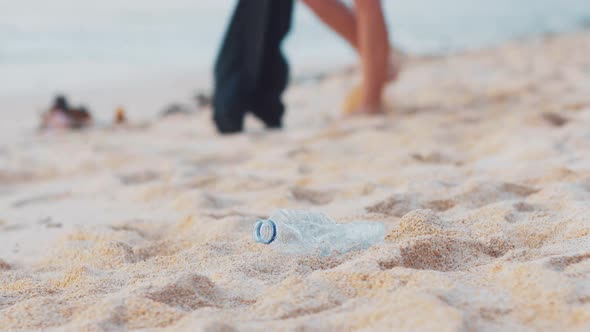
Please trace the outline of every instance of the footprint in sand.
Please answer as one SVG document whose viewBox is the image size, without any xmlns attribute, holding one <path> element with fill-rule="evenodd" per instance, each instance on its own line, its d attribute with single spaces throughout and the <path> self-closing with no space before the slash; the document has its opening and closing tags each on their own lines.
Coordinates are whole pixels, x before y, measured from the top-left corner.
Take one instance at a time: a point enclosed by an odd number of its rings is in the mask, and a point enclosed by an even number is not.
<svg viewBox="0 0 590 332">
<path fill-rule="evenodd" d="M 12 203 L 12 206 L 16 208 L 21 208 L 30 205 L 38 204 L 57 201 L 64 199 L 72 195 L 68 192 L 63 192 L 61 193 L 56 193 L 44 194 L 40 195 L 19 200 Z"/>
<path fill-rule="evenodd" d="M 568 256 L 553 257 L 549 259 L 549 260 L 546 264 L 546 266 L 557 271 L 563 271 L 568 267 L 582 262 L 590 258 L 590 253 L 585 254 Z"/>
<path fill-rule="evenodd" d="M 539 211 L 542 211 L 542 208 L 534 205 L 523 202 L 520 202 L 513 204 L 513 211 L 508 212 L 504 217 L 506 221 L 511 223 L 515 223 L 523 219 L 523 214 L 531 213 Z"/>
<path fill-rule="evenodd" d="M 118 175 L 120 182 L 124 185 L 136 185 L 148 183 L 159 179 L 161 175 L 158 172 L 146 170 L 147 171 L 143 171 L 125 174 Z"/>
<path fill-rule="evenodd" d="M 516 211 L 519 212 L 532 212 L 537 210 L 539 209 L 535 206 L 534 205 L 523 202 L 518 202 L 513 205 Z"/>
<path fill-rule="evenodd" d="M 291 194 L 296 201 L 310 203 L 314 205 L 325 205 L 330 203 L 334 198 L 334 194 L 330 192 L 326 191 L 322 191 L 309 189 L 301 187 L 295 187 L 291 189 Z"/>
<path fill-rule="evenodd" d="M 286 153 L 286 156 L 291 159 L 295 159 L 299 157 L 304 157 L 308 156 L 312 153 L 308 148 L 304 147 L 299 147 L 292 149 Z"/>
<path fill-rule="evenodd" d="M 453 200 L 448 199 L 428 200 L 423 200 L 419 195 L 413 194 L 395 194 L 387 199 L 371 206 L 365 208 L 368 213 L 376 213 L 398 217 L 402 217 L 413 210 L 422 209 L 430 209 L 439 212 L 443 212 L 453 208 L 457 203 Z"/>
<path fill-rule="evenodd" d="M 412 158 L 417 161 L 422 163 L 435 164 L 452 163 L 454 162 L 451 157 L 450 157 L 439 152 L 433 152 L 429 153 L 415 153 L 411 155 Z"/>
<path fill-rule="evenodd" d="M 143 297 L 132 296 L 128 296 L 124 298 L 115 296 L 99 296 L 92 301 L 76 306 L 74 311 L 73 308 L 61 308 L 60 312 L 66 312 L 70 315 L 69 319 L 75 322 L 80 322 L 73 325 L 74 327 L 69 326 L 64 329 L 68 330 L 99 331 L 109 330 L 124 331 L 131 330 L 160 329 L 172 325 L 187 314 L 183 311 Z"/>
<path fill-rule="evenodd" d="M 530 196 L 531 195 L 540 191 L 540 189 L 538 189 L 531 187 L 517 184 L 509 183 L 503 183 L 501 187 L 505 192 L 513 194 L 517 196 L 524 197 Z"/>
<path fill-rule="evenodd" d="M 497 182 L 484 182 L 471 185 L 462 193 L 454 197 L 454 200 L 463 205 L 474 207 L 482 207 L 491 204 L 503 201 L 525 198 L 540 191 L 540 189 L 535 188 L 518 184 Z"/>
<path fill-rule="evenodd" d="M 310 282 L 297 278 L 288 278 L 276 283 L 272 288 L 267 289 L 265 293 L 261 294 L 254 307 L 254 311 L 261 317 L 268 319 L 274 318 L 283 320 L 294 319 L 304 316 L 319 315 L 323 312 L 334 310 L 342 305 L 347 299 L 335 289 L 335 284 L 325 280 L 320 281 L 316 278 L 316 282 Z M 312 297 L 315 301 L 303 301 Z"/>
<path fill-rule="evenodd" d="M 489 321 L 497 321 L 510 314 L 513 310 L 514 309 L 509 308 L 493 308 L 483 307 L 485 308 L 480 308 L 478 311 L 482 318 L 483 318 Z"/>
<path fill-rule="evenodd" d="M 200 201 L 199 206 L 212 209 L 222 209 L 234 207 L 241 204 L 238 201 L 227 198 L 222 197 L 214 194 L 208 193 L 203 193 L 200 197 Z"/>
<path fill-rule="evenodd" d="M 251 157 L 245 154 L 235 153 L 234 154 L 222 155 L 217 154 L 213 155 L 207 155 L 200 157 L 196 159 L 186 161 L 184 162 L 188 164 L 200 168 L 213 168 L 221 166 L 234 166 L 242 163 L 248 161 Z"/>
<path fill-rule="evenodd" d="M 395 194 L 385 200 L 373 205 L 369 206 L 365 208 L 367 212 L 371 213 L 375 213 L 398 217 L 401 217 L 411 211 L 419 208 L 418 198 L 416 195 L 404 194 Z"/>
<path fill-rule="evenodd" d="M 38 224 L 43 225 L 48 228 L 60 228 L 64 225 L 63 224 L 58 222 L 54 222 L 52 218 L 50 217 L 44 217 L 38 221 Z"/>
<path fill-rule="evenodd" d="M 441 200 L 434 200 L 424 203 L 424 207 L 425 209 L 429 209 L 440 212 L 443 212 L 453 208 L 456 204 L 456 202 L 452 200 L 447 200 L 443 199 Z"/>
<path fill-rule="evenodd" d="M 223 301 L 223 296 L 220 291 L 212 281 L 206 277 L 198 274 L 186 274 L 175 278 L 175 279 L 157 286 L 150 286 L 143 292 L 142 296 L 157 302 L 161 302 L 173 307 L 179 308 L 186 311 L 191 311 L 205 307 L 222 307 Z"/>
<path fill-rule="evenodd" d="M 0 183 L 7 185 L 10 184 L 17 184 L 25 182 L 29 182 L 41 177 L 41 175 L 28 171 L 0 171 Z"/>
<path fill-rule="evenodd" d="M 541 118 L 551 125 L 555 127 L 561 127 L 567 124 L 570 120 L 567 118 L 557 113 L 551 112 L 545 112 L 547 113 L 542 113 Z"/>
<path fill-rule="evenodd" d="M 146 231 L 144 231 L 139 227 L 134 226 L 131 224 L 122 224 L 124 225 L 116 226 L 109 226 L 113 231 L 131 232 L 136 234 L 140 237 L 146 239 L 146 238 L 152 240 L 157 239 L 157 237 L 150 236 Z"/>
</svg>

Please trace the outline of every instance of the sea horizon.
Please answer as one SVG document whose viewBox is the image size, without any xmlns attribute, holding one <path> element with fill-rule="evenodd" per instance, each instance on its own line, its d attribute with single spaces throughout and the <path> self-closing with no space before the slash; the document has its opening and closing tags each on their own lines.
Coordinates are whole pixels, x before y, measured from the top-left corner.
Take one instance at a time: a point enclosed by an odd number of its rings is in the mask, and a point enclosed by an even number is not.
<svg viewBox="0 0 590 332">
<path fill-rule="evenodd" d="M 31 94 L 45 95 L 59 91 L 78 91 L 102 86 L 181 74 L 194 75 L 196 84 L 203 86 L 210 84 L 211 67 L 235 1 L 212 2 L 207 1 L 171 0 L 166 2 L 133 0 L 123 3 L 110 0 L 96 3 L 86 1 L 58 0 L 49 3 L 27 0 L 16 3 L 0 0 L 5 15 L 0 22 L 0 38 L 3 42 L 0 51 L 0 96 L 25 96 Z M 542 1 L 525 0 L 516 4 L 507 0 L 496 1 L 493 5 L 483 1 L 452 0 L 443 4 L 430 0 L 421 0 L 410 3 L 385 3 L 386 18 L 391 28 L 391 38 L 396 46 L 408 53 L 424 55 L 443 54 L 491 46 L 510 40 L 533 37 L 581 29 L 588 25 L 590 9 L 582 0 Z M 297 3 L 293 28 L 284 48 L 291 62 L 294 75 L 320 69 L 329 70 L 355 62 L 355 54 L 344 42 L 325 27 L 302 4 Z"/>
</svg>

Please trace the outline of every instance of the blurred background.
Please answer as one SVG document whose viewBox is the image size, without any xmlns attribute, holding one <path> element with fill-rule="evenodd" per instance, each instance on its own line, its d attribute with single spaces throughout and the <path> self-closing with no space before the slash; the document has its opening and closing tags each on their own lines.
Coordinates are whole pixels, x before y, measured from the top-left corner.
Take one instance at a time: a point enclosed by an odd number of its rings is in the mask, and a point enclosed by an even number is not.
<svg viewBox="0 0 590 332">
<path fill-rule="evenodd" d="M 210 70 L 227 22 L 235 2 L 230 0 L 217 1 L 209 0 L 129 0 L 121 1 L 55 0 L 51 1 L 29 0 L 12 1 L 0 0 L 0 99 L 36 95 L 45 98 L 59 91 L 81 93 L 109 89 L 140 89 L 149 81 L 161 85 L 161 89 L 171 88 L 171 84 L 181 81 L 197 88 L 210 86 Z M 494 1 L 474 0 L 415 0 L 411 1 L 385 1 L 387 17 L 393 32 L 392 37 L 398 46 L 411 54 L 437 54 L 490 46 L 509 39 L 537 36 L 583 28 L 590 26 L 590 6 L 587 0 L 498 0 Z M 324 27 L 302 4 L 298 4 L 294 28 L 286 46 L 295 75 L 316 70 L 330 70 L 354 61 L 354 54 L 344 43 Z"/>
</svg>

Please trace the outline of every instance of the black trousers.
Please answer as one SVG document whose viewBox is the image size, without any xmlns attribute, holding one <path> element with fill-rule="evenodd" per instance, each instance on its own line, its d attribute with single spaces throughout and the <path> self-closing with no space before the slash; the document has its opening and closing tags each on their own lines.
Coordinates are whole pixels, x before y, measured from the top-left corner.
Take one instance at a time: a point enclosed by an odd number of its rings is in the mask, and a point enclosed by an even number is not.
<svg viewBox="0 0 590 332">
<path fill-rule="evenodd" d="M 285 108 L 280 97 L 288 85 L 289 73 L 288 63 L 281 51 L 281 43 L 290 30 L 294 0 L 239 0 L 226 33 L 216 61 L 214 73 L 215 89 L 213 99 L 214 121 L 220 133 L 235 133 L 243 130 L 243 125 L 245 114 L 249 111 L 271 128 L 281 128 Z"/>
</svg>

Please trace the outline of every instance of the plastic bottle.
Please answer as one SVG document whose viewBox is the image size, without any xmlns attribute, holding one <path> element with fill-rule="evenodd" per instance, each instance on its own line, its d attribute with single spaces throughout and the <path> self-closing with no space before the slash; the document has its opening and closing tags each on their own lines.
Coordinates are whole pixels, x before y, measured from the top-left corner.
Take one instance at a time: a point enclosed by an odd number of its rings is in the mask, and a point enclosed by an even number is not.
<svg viewBox="0 0 590 332">
<path fill-rule="evenodd" d="M 382 223 L 374 222 L 355 222 L 344 224 L 338 224 L 324 214 L 307 211 L 280 209 L 268 219 L 258 220 L 254 226 L 253 238 L 256 242 L 272 246 L 282 252 L 296 254 L 316 253 L 321 256 L 326 256 L 334 253 L 341 254 L 356 250 L 361 250 L 383 241 L 385 234 L 385 228 Z"/>
</svg>

